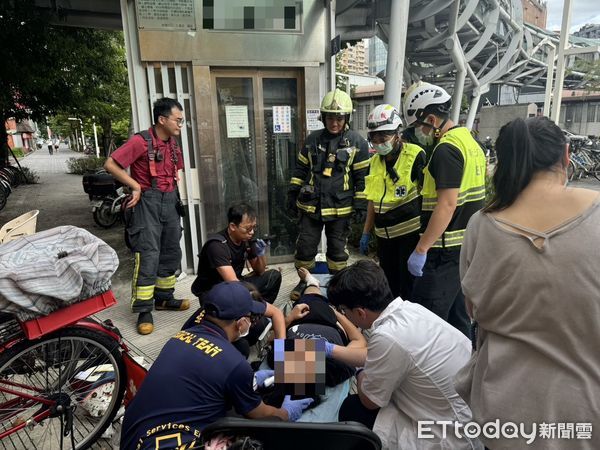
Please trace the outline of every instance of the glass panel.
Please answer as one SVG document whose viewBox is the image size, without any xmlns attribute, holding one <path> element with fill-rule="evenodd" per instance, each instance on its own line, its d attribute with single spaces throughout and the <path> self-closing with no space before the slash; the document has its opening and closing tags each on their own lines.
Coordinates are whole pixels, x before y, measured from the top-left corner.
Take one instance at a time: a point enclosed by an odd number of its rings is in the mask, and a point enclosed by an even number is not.
<svg viewBox="0 0 600 450">
<path fill-rule="evenodd" d="M 258 191 L 256 165 L 256 151 L 252 78 L 217 78 L 216 82 L 219 117 L 221 160 L 223 171 L 223 204 L 224 210 L 219 218 L 219 223 L 224 223 L 226 211 L 231 204 L 244 201 L 258 210 Z"/>
<path fill-rule="evenodd" d="M 286 215 L 286 196 L 291 176 L 299 149 L 299 119 L 297 89 L 297 80 L 293 78 L 263 78 L 263 83 L 265 138 L 267 161 L 269 234 L 277 236 L 272 240 L 271 251 L 271 256 L 285 256 L 294 254 L 297 227 L 295 221 L 290 220 Z M 274 106 L 289 107 L 277 109 L 278 119 L 274 125 Z M 275 132 L 276 127 L 279 131 Z"/>
</svg>

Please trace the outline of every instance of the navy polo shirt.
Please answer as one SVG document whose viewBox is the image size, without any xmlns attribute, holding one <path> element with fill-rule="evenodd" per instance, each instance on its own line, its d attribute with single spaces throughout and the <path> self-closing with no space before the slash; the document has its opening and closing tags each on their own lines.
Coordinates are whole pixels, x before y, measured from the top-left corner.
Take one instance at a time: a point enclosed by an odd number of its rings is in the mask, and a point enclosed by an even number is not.
<svg viewBox="0 0 600 450">
<path fill-rule="evenodd" d="M 190 442 L 199 437 L 201 429 L 224 416 L 232 406 L 238 414 L 244 415 L 259 406 L 262 398 L 253 391 L 253 372 L 247 361 L 228 340 L 224 331 L 216 325 L 206 320 L 200 324 L 179 332 L 166 343 L 157 359 L 149 371 L 139 391 L 126 410 L 121 437 L 121 450 L 153 448 L 169 448 L 175 448 L 179 445 Z"/>
</svg>

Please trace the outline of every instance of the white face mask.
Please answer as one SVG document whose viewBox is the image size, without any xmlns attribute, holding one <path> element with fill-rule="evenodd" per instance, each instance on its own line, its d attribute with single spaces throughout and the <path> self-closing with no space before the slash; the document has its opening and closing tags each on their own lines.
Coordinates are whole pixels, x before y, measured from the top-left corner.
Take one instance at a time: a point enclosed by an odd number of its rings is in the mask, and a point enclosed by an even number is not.
<svg viewBox="0 0 600 450">
<path fill-rule="evenodd" d="M 393 140 L 392 140 L 379 144 L 372 144 L 374 149 L 379 155 L 384 156 L 390 153 L 394 148 Z"/>
<path fill-rule="evenodd" d="M 240 330 L 239 337 L 240 338 L 242 338 L 248 336 L 250 328 L 250 323 L 248 323 L 248 327 L 247 327 L 245 332 L 241 332 Z"/>
<path fill-rule="evenodd" d="M 433 145 L 434 141 L 433 135 L 431 134 L 425 134 L 421 129 L 421 127 L 416 127 L 415 130 L 415 136 L 419 143 L 424 146 L 427 147 Z"/>
</svg>

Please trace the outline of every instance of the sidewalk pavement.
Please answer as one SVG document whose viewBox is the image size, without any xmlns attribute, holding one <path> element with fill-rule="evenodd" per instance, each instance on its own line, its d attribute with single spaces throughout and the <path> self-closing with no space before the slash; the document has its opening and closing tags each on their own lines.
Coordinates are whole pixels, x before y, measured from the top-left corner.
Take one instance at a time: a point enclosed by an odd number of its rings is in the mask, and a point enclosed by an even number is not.
<svg viewBox="0 0 600 450">
<path fill-rule="evenodd" d="M 28 211 L 35 209 L 40 210 L 36 229 L 40 231 L 63 225 L 72 225 L 83 228 L 107 242 L 117 252 L 120 262 L 119 267 L 112 279 L 113 291 L 118 301 L 117 305 L 99 313 L 98 319 L 111 319 L 121 332 L 134 353 L 145 356 L 145 362 L 150 362 L 154 360 L 167 340 L 177 332 L 185 321 L 199 306 L 190 289 L 195 276 L 183 274 L 177 283 L 175 294 L 177 298 L 189 298 L 191 302 L 190 310 L 180 312 L 162 311 L 154 312 L 155 331 L 151 335 L 142 336 L 136 333 L 136 315 L 130 312 L 131 279 L 133 263 L 130 251 L 126 248 L 123 237 L 123 225 L 119 222 L 109 229 L 100 228 L 93 220 L 89 199 L 82 186 L 82 176 L 67 173 L 67 159 L 85 157 L 80 153 L 72 151 L 63 145 L 58 152 L 50 156 L 46 149 L 37 150 L 20 160 L 21 164 L 37 172 L 40 178 L 39 184 L 18 186 L 10 196 L 4 210 L 0 211 L 0 225 Z M 292 263 L 272 265 L 268 268 L 279 268 L 283 276 L 282 286 L 275 304 L 281 307 L 289 300 L 289 294 L 298 281 L 297 275 Z"/>
</svg>

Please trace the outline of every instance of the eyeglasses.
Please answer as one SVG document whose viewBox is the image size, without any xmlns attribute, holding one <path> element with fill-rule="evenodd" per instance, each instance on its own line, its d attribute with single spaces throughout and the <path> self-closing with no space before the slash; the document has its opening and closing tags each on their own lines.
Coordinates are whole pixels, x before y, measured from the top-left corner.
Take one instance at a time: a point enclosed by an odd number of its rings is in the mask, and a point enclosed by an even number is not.
<svg viewBox="0 0 600 450">
<path fill-rule="evenodd" d="M 175 119 L 167 116 L 162 116 L 169 120 L 176 122 L 176 124 L 180 127 L 182 127 L 185 123 L 185 119 L 183 118 L 179 118 Z"/>
<path fill-rule="evenodd" d="M 236 226 L 243 231 L 248 234 L 255 233 L 257 229 L 257 227 L 256 225 L 249 227 L 243 227 L 239 225 Z"/>
</svg>

